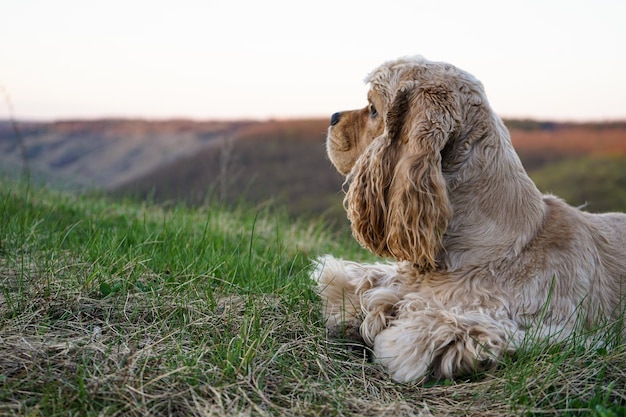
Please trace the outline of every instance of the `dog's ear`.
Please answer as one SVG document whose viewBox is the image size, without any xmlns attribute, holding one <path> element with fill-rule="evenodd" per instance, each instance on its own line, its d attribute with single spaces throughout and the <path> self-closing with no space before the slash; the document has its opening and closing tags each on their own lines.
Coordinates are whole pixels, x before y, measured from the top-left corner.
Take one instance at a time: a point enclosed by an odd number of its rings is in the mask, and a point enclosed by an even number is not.
<svg viewBox="0 0 626 417">
<path fill-rule="evenodd" d="M 351 223 L 353 235 L 364 247 L 381 256 L 394 256 L 388 249 L 386 240 L 387 194 L 393 171 L 393 161 L 388 155 L 393 151 L 386 133 L 374 139 L 371 143 L 359 157 L 347 178 L 349 185 L 344 201 L 344 205 Z"/>
<path fill-rule="evenodd" d="M 427 86 L 419 85 L 412 81 L 400 87 L 387 117 L 387 122 L 391 144 L 397 148 L 394 171 L 388 193 L 387 234 L 387 246 L 395 258 L 410 261 L 425 269 L 435 269 L 437 255 L 441 248 L 442 238 L 451 216 L 451 207 L 448 197 L 446 183 L 442 173 L 441 152 L 457 127 L 453 115 L 456 109 L 452 99 L 452 93 L 443 85 L 436 84 Z"/>
<path fill-rule="evenodd" d="M 435 269 L 442 238 L 451 216 L 451 208 L 441 167 L 441 152 L 455 128 L 452 94 L 442 85 L 423 86 L 415 82 L 408 82 L 401 85 L 385 117 L 386 125 L 384 135 L 375 139 L 358 160 L 352 173 L 350 187 L 346 196 L 346 204 L 354 235 L 365 247 L 382 256 L 390 256 L 399 260 L 407 260 L 426 270 Z"/>
</svg>

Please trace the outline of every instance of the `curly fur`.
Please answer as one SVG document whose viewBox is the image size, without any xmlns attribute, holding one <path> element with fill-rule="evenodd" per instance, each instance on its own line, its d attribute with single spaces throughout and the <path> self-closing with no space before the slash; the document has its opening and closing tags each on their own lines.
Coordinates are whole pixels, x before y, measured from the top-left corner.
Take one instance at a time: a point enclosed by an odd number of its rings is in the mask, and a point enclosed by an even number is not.
<svg viewBox="0 0 626 417">
<path fill-rule="evenodd" d="M 508 131 L 489 105 L 481 83 L 471 75 L 451 65 L 427 61 L 421 57 L 410 57 L 384 63 L 365 79 L 371 85 L 366 108 L 334 114 L 326 143 L 329 158 L 349 184 L 344 203 L 355 238 L 373 253 L 390 258 L 393 262 L 372 264 L 350 262 L 328 256 L 318 259 L 313 275 L 323 302 L 329 335 L 356 335 L 373 348 L 376 360 L 385 365 L 395 380 L 408 381 L 426 377 L 451 378 L 490 368 L 504 355 L 514 352 L 529 328 L 551 340 L 565 339 L 579 323 L 588 328 L 606 320 L 623 324 L 626 288 L 626 215 L 617 213 L 593 214 L 580 211 L 554 196 L 541 194 L 527 175 L 511 143 Z"/>
</svg>

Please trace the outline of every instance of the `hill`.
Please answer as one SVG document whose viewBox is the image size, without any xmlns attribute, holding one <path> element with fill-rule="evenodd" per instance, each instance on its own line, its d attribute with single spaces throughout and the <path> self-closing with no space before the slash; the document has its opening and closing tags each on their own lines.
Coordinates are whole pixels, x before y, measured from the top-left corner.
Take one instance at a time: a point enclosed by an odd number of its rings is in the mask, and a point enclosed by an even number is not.
<svg viewBox="0 0 626 417">
<path fill-rule="evenodd" d="M 12 123 L 0 121 L 0 165 L 6 173 L 18 171 L 23 162 L 24 156 L 18 138 L 22 137 L 26 156 L 35 177 L 66 187 L 84 186 L 102 188 L 112 188 L 121 183 L 158 168 L 160 165 L 194 153 L 200 148 L 209 147 L 224 137 L 232 136 L 240 128 L 250 123 L 245 121 L 235 122 L 172 120 L 159 121 L 106 119 L 102 120 L 71 120 L 46 123 L 36 122 L 19 122 L 17 133 Z"/>
<path fill-rule="evenodd" d="M 66 187 L 86 186 L 100 188 L 117 195 L 132 195 L 142 198 L 150 197 L 156 201 L 183 201 L 195 205 L 211 200 L 232 204 L 244 201 L 256 205 L 279 206 L 294 215 L 322 215 L 337 222 L 345 221 L 342 205 L 342 177 L 338 175 L 328 160 L 324 144 L 328 121 L 324 119 L 220 122 L 216 121 L 168 120 L 162 121 L 124 120 L 65 121 L 50 123 L 19 123 L 34 177 Z M 589 203 L 589 210 L 626 210 L 619 197 L 598 201 L 596 190 L 601 182 L 603 192 L 610 194 L 625 188 L 619 176 L 619 165 L 626 163 L 626 122 L 586 124 L 543 122 L 530 120 L 506 120 L 514 145 L 525 166 L 542 190 L 565 196 L 574 205 Z M 0 121 L 0 167 L 6 172 L 18 173 L 22 158 L 20 147 L 10 123 Z M 609 155 L 615 168 L 609 173 L 595 169 Z M 569 164 L 570 169 L 585 177 L 586 181 L 575 180 L 564 167 Z M 562 175 L 543 169 L 553 164 L 561 164 Z M 578 193 L 569 192 L 576 187 Z"/>
<path fill-rule="evenodd" d="M 118 187 L 115 192 L 139 194 L 144 197 L 149 195 L 158 201 L 171 200 L 184 200 L 194 204 L 201 204 L 211 197 L 232 204 L 243 201 L 259 204 L 283 205 L 291 214 L 318 213 L 341 210 L 341 187 L 343 179 L 334 169 L 327 157 L 324 142 L 328 122 L 324 120 L 288 120 L 249 125 L 239 130 L 237 136 L 223 139 L 215 146 L 203 149 L 196 153 L 162 165 L 157 169 Z"/>
<path fill-rule="evenodd" d="M 507 121 L 513 143 L 526 169 L 531 172 L 548 164 L 565 160 L 570 160 L 583 157 L 609 155 L 626 156 L 626 123 L 584 123 L 580 124 L 568 123 L 536 122 L 538 126 L 529 122 L 513 121 Z"/>
<path fill-rule="evenodd" d="M 328 120 L 291 120 L 249 125 L 239 131 L 238 136 L 222 142 L 220 146 L 203 149 L 194 155 L 181 158 L 120 186 L 116 191 L 134 193 L 144 197 L 150 195 L 158 201 L 183 199 L 193 204 L 201 203 L 208 196 L 230 203 L 243 200 L 258 204 L 272 203 L 283 206 L 292 214 L 321 214 L 337 222 L 344 219 L 341 188 L 343 180 L 336 172 L 328 160 L 324 144 Z M 595 199 L 594 185 L 601 181 L 605 192 L 625 187 L 617 170 L 602 174 L 592 169 L 578 173 L 587 178 L 582 187 L 580 181 L 573 181 L 574 176 L 561 175 L 558 181 L 545 181 L 543 177 L 551 173 L 542 169 L 549 165 L 589 159 L 589 164 L 578 164 L 577 168 L 595 166 L 607 156 L 613 156 L 613 165 L 626 164 L 626 123 L 600 124 L 581 124 L 523 121 L 507 121 L 515 147 L 531 176 L 539 182 L 542 190 L 559 194 L 574 187 L 579 187 L 579 195 L 593 201 L 592 208 L 596 210 L 626 210 L 626 204 L 622 205 L 619 198 L 603 198 L 602 202 Z"/>
<path fill-rule="evenodd" d="M 538 187 L 545 192 L 553 192 L 574 206 L 582 206 L 586 210 L 591 212 L 626 211 L 626 158 L 622 155 L 596 155 L 561 161 L 550 164 L 536 170 L 532 171 L 531 175 Z"/>
</svg>

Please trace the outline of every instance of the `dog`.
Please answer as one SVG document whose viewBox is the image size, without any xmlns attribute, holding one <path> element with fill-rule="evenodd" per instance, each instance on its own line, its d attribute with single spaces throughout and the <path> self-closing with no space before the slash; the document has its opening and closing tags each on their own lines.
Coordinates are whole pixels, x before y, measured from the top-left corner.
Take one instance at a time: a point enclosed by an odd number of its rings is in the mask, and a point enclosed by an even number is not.
<svg viewBox="0 0 626 417">
<path fill-rule="evenodd" d="M 519 348 L 528 332 L 549 341 L 564 341 L 578 329 L 590 329 L 602 323 L 615 323 L 624 328 L 624 298 L 626 294 L 626 215 L 621 213 L 593 214 L 576 209 L 553 195 L 542 195 L 527 174 L 512 145 L 508 130 L 489 104 L 482 84 L 472 75 L 452 65 L 415 56 L 385 62 L 365 78 L 370 87 L 367 107 L 332 114 L 326 142 L 328 157 L 336 169 L 347 178 L 344 204 L 354 237 L 364 247 L 388 262 L 358 263 L 326 255 L 315 260 L 312 275 L 322 302 L 328 336 L 362 339 L 396 382 L 459 378 L 489 370 Z"/>
</svg>

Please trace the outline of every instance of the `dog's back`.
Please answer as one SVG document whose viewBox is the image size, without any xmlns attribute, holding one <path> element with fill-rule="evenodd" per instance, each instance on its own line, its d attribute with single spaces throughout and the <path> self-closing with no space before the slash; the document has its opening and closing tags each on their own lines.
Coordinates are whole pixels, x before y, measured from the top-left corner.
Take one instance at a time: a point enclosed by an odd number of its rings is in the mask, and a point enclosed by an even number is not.
<svg viewBox="0 0 626 417">
<path fill-rule="evenodd" d="M 626 225 L 626 214 L 620 213 L 610 213 L 596 214 L 584 213 L 595 229 L 591 235 L 600 252 L 600 256 L 598 268 L 602 271 L 596 278 L 597 282 L 593 283 L 589 293 L 592 299 L 602 303 L 606 315 L 614 318 L 621 317 L 625 324 L 626 331 Z"/>
</svg>

